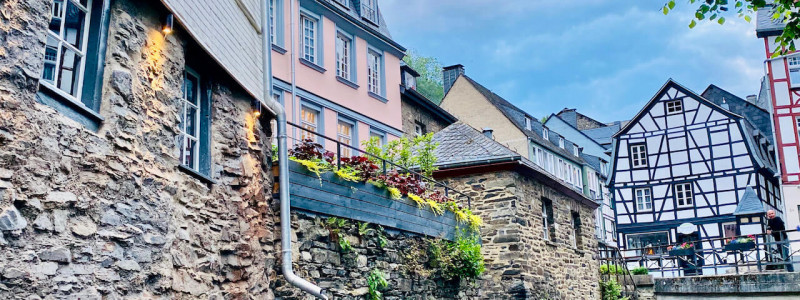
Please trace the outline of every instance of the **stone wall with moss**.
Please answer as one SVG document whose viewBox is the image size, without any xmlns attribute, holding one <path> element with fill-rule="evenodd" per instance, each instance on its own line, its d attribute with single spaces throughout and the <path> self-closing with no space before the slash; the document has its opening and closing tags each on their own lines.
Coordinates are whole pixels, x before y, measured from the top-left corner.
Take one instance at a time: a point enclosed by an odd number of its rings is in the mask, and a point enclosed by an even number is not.
<svg viewBox="0 0 800 300">
<path fill-rule="evenodd" d="M 0 187 L 0 208 L 17 229 L 0 233 L 0 299 L 79 298 L 84 299 L 199 298 L 273 298 L 268 284 L 274 258 L 274 215 L 268 190 L 272 180 L 264 163 L 269 156 L 270 140 L 250 113 L 250 98 L 207 59 L 189 59 L 186 52 L 199 49 L 180 28 L 166 36 L 159 30 L 166 11 L 160 1 L 111 1 L 111 17 L 100 113 L 105 119 L 96 133 L 35 99 L 43 64 L 47 27 L 53 0 L 10 0 L 0 3 Z M 184 66 L 197 65 L 198 72 L 212 80 L 211 178 L 217 182 L 209 184 L 179 169 L 178 138 Z"/>
<path fill-rule="evenodd" d="M 594 209 L 579 202 L 534 179 L 513 171 L 494 172 L 449 178 L 446 183 L 472 196 L 473 212 L 483 218 L 485 224 L 482 230 L 483 251 L 486 261 L 487 272 L 480 284 L 482 290 L 487 291 L 486 299 L 599 299 L 599 262 L 596 255 L 597 240 L 594 234 Z M 555 240 L 544 240 L 542 198 L 552 201 L 555 223 Z M 574 246 L 571 238 L 575 232 L 572 223 L 572 211 L 580 214 L 580 234 L 577 238 L 577 242 Z"/>
</svg>

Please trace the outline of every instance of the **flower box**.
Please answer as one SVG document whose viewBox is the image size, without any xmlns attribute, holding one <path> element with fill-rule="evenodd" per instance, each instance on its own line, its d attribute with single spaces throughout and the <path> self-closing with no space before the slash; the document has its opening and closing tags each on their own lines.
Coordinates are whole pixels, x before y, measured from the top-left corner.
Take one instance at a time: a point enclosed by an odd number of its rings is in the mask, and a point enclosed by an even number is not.
<svg viewBox="0 0 800 300">
<path fill-rule="evenodd" d="M 694 254 L 695 252 L 696 251 L 692 248 L 687 248 L 689 249 L 673 249 L 669 251 L 669 255 L 672 256 L 690 256 Z"/>
<path fill-rule="evenodd" d="M 724 250 L 727 251 L 742 251 L 751 250 L 755 248 L 755 243 L 753 242 L 745 242 L 743 243 L 728 243 L 728 244 L 724 246 Z"/>
</svg>

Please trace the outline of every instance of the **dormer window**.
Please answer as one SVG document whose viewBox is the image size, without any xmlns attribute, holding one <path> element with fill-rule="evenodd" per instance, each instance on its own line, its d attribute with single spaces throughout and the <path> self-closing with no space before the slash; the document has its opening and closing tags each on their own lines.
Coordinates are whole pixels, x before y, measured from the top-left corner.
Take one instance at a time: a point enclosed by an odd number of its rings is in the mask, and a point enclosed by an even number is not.
<svg viewBox="0 0 800 300">
<path fill-rule="evenodd" d="M 530 118 L 526 116 L 525 119 L 525 128 L 529 130 L 532 130 L 531 125 L 531 120 Z"/>
<path fill-rule="evenodd" d="M 345 7 L 345 8 L 349 7 L 349 0 L 334 0 L 334 2 L 335 2 Z"/>
<path fill-rule="evenodd" d="M 549 140 L 549 130 L 547 128 L 543 127 L 542 136 L 545 140 Z"/>
<path fill-rule="evenodd" d="M 667 114 L 677 114 L 682 112 L 683 111 L 682 107 L 682 103 L 681 100 L 672 100 L 674 101 L 669 101 L 665 102 L 665 105 Z"/>
<path fill-rule="evenodd" d="M 378 24 L 378 17 L 377 0 L 361 0 L 361 17 L 375 24 Z"/>
<path fill-rule="evenodd" d="M 579 155 L 579 148 L 577 146 L 573 146 L 573 152 L 574 156 L 578 157 Z"/>
<path fill-rule="evenodd" d="M 565 149 L 565 144 L 564 139 L 563 137 L 559 137 L 559 147 L 563 149 Z"/>
</svg>

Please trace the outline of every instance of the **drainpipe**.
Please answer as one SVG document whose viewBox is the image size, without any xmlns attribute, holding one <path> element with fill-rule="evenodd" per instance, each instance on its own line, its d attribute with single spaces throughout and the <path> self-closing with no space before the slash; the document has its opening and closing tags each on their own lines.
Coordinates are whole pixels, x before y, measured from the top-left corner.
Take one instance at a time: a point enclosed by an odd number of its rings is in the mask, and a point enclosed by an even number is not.
<svg viewBox="0 0 800 300">
<path fill-rule="evenodd" d="M 263 88 L 263 96 L 264 104 L 276 114 L 279 164 L 280 208 L 282 267 L 282 272 L 287 282 L 320 299 L 328 300 L 323 289 L 298 276 L 293 272 L 292 265 L 291 224 L 289 189 L 289 179 L 287 143 L 287 126 L 286 113 L 284 107 L 273 99 L 272 94 L 271 49 L 271 39 L 269 29 L 268 1 L 261 1 L 262 46 Z"/>
</svg>

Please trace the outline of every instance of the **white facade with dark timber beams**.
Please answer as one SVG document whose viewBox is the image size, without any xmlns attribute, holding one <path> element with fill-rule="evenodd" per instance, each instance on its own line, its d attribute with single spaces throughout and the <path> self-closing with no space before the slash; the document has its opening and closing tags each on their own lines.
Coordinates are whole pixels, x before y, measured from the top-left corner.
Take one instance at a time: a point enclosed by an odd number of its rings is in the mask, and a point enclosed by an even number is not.
<svg viewBox="0 0 800 300">
<path fill-rule="evenodd" d="M 613 137 L 612 173 L 608 182 L 614 194 L 619 246 L 628 249 L 678 243 L 691 240 L 722 237 L 764 232 L 764 216 L 743 218 L 734 215 L 748 187 L 752 187 L 765 208 L 780 210 L 780 196 L 772 186 L 779 184 L 774 176 L 774 164 L 770 163 L 769 142 L 747 119 L 669 80 L 637 115 Z M 676 228 L 686 223 L 684 227 L 694 231 L 690 234 L 679 234 Z M 709 248 L 713 245 L 703 244 L 701 248 Z M 722 106 L 728 106 L 721 99 Z"/>
</svg>

